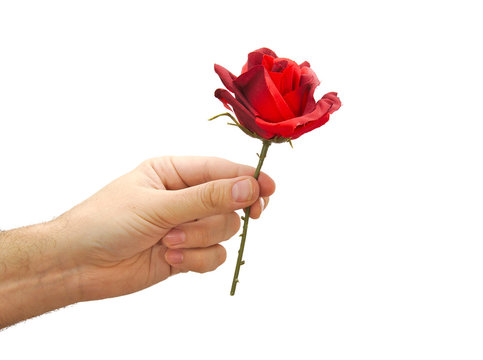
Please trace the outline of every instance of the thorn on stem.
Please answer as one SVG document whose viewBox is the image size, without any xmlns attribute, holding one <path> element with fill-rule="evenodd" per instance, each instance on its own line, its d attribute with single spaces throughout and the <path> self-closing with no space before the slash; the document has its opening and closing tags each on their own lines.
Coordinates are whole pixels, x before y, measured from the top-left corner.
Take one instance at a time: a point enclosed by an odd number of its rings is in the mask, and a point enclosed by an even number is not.
<svg viewBox="0 0 483 360">
<path fill-rule="evenodd" d="M 245 263 L 245 262 L 243 259 L 240 263 L 240 265 L 244 265 Z"/>
</svg>

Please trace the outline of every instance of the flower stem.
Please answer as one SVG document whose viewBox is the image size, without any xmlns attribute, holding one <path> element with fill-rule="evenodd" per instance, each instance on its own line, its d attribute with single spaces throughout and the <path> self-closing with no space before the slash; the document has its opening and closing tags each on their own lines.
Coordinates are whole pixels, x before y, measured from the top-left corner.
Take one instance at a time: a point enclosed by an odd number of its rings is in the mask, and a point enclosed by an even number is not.
<svg viewBox="0 0 483 360">
<path fill-rule="evenodd" d="M 244 222 L 243 223 L 243 230 L 241 235 L 241 242 L 240 247 L 238 253 L 238 257 L 237 261 L 234 275 L 230 294 L 232 297 L 235 293 L 237 284 L 239 282 L 238 278 L 241 264 L 242 265 L 245 263 L 242 259 L 244 250 L 247 233 L 249 219 L 250 217 L 250 207 L 244 209 L 245 214 L 242 218 Z M 263 146 L 260 154 L 259 155 L 259 160 L 254 176 L 255 179 L 258 179 L 261 169 L 269 147 L 271 145 L 271 141 L 263 140 Z"/>
</svg>

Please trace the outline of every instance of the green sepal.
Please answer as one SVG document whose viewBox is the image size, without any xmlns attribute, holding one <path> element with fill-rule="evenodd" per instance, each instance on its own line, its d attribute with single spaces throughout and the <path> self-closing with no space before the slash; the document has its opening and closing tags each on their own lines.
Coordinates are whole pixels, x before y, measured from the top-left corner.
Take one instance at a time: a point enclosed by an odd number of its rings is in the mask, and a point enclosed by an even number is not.
<svg viewBox="0 0 483 360">
<path fill-rule="evenodd" d="M 291 142 L 291 138 L 286 138 L 278 136 L 269 139 L 265 139 L 256 134 L 257 133 L 252 132 L 239 123 L 239 121 L 231 114 L 227 112 L 226 113 L 222 113 L 212 117 L 207 120 L 210 121 L 222 116 L 227 116 L 231 118 L 234 122 L 235 123 L 227 123 L 227 124 L 232 126 L 236 126 L 246 134 L 250 136 L 251 137 L 256 138 L 262 141 L 268 141 L 272 143 L 280 143 L 289 142 L 289 143 L 293 149 L 293 146 Z"/>
</svg>

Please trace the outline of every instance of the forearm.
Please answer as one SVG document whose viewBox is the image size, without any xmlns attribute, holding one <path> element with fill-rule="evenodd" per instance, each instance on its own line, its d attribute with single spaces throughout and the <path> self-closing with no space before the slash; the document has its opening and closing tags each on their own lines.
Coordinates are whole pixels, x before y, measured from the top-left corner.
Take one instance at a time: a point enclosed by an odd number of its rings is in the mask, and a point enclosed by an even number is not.
<svg viewBox="0 0 483 360">
<path fill-rule="evenodd" d="M 79 298 L 78 272 L 74 262 L 65 251 L 65 241 L 63 241 L 59 225 L 54 222 L 50 222 L 7 231 L 0 233 L 0 329 L 18 322 L 67 305 L 77 302 Z"/>
</svg>

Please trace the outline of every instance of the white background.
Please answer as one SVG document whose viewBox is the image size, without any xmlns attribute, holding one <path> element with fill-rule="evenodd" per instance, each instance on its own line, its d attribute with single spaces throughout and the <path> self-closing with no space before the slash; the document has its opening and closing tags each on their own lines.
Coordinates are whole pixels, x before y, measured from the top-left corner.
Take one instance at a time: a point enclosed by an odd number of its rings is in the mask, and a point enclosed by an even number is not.
<svg viewBox="0 0 483 360">
<path fill-rule="evenodd" d="M 337 91 L 344 105 L 325 126 L 294 141 L 294 151 L 286 144 L 271 147 L 263 169 L 277 181 L 277 190 L 261 219 L 250 223 L 245 259 L 236 296 L 228 296 L 239 238 L 225 243 L 229 254 L 226 264 L 210 274 L 182 274 L 134 295 L 74 305 L 0 331 L 0 359 L 86 359 L 143 358 L 170 359 L 481 359 L 483 355 L 483 182 L 482 161 L 483 81 L 481 43 L 483 27 L 477 1 L 310 1 L 179 1 L 16 1 L 0 1 L 0 228 L 7 229 L 54 218 L 148 157 L 164 155 L 210 155 L 255 165 L 260 143 L 220 120 L 210 123 L 205 119 L 226 110 L 212 94 L 221 83 L 212 68 L 215 61 L 238 75 L 248 52 L 267 45 L 280 56 L 310 62 L 322 82 L 316 94 L 317 99 L 329 91 Z"/>
</svg>

